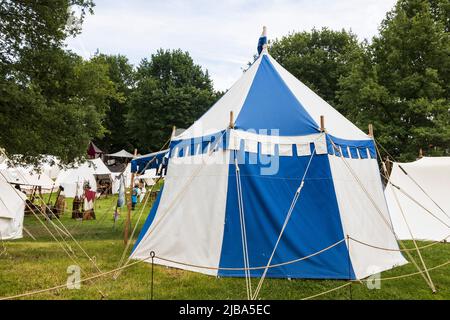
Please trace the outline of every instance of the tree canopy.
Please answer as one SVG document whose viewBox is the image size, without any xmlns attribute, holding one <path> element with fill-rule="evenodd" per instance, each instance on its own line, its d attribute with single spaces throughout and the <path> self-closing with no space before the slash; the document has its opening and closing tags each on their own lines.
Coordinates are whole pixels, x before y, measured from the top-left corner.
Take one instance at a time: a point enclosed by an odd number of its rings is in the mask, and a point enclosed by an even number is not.
<svg viewBox="0 0 450 320">
<path fill-rule="evenodd" d="M 340 77 L 349 74 L 352 65 L 355 58 L 363 53 L 360 45 L 355 35 L 344 30 L 338 31 L 329 30 L 325 27 L 320 30 L 313 29 L 309 32 L 303 32 L 293 33 L 276 40 L 271 44 L 270 51 L 272 56 L 295 76 L 318 94 L 329 103 L 335 106 L 337 105 L 336 92 L 338 89 L 338 82 Z"/>
<path fill-rule="evenodd" d="M 351 74 L 341 78 L 339 84 L 340 88 L 339 93 L 340 109 L 361 128 L 367 128 L 367 123 L 374 123 L 377 138 L 392 155 L 402 160 L 415 160 L 421 147 L 429 155 L 442 155 L 450 153 L 450 114 L 449 93 L 450 41 L 448 32 L 449 12 L 449 1 L 400 0 L 392 11 L 388 13 L 380 28 L 380 35 L 374 38 L 372 44 L 365 47 L 366 56 L 355 59 Z"/>
<path fill-rule="evenodd" d="M 84 156 L 90 139 L 103 135 L 102 119 L 108 107 L 107 100 L 116 96 L 115 88 L 109 78 L 107 65 L 96 61 L 85 61 L 78 56 L 65 50 L 63 43 L 67 37 L 77 34 L 80 30 L 82 20 L 87 12 L 92 12 L 93 2 L 89 0 L 69 0 L 35 1 L 0 1 L 0 44 L 0 120 L 2 124 L 0 135 L 0 144 L 8 155 L 20 154 L 25 162 L 36 161 L 44 154 L 51 154 L 59 157 L 63 162 L 67 163 Z M 76 18 L 73 12 L 77 10 L 81 13 Z"/>
<path fill-rule="evenodd" d="M 137 70 L 137 83 L 136 88 L 131 95 L 129 101 L 129 110 L 127 121 L 130 137 L 134 139 L 139 150 L 145 152 L 156 151 L 160 149 L 170 136 L 173 126 L 186 129 L 215 102 L 217 96 L 213 89 L 211 80 L 207 71 L 203 71 L 201 67 L 195 64 L 189 54 L 180 50 L 160 50 L 151 56 L 150 60 L 144 58 Z"/>
</svg>

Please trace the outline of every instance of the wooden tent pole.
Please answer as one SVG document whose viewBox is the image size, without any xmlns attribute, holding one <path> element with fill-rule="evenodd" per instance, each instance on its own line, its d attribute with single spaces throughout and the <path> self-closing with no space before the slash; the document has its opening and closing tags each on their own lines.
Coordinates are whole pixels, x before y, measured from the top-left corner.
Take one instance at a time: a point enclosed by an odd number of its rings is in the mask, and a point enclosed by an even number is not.
<svg viewBox="0 0 450 320">
<path fill-rule="evenodd" d="M 320 130 L 321 132 L 325 132 L 325 119 L 323 115 L 321 115 L 320 118 Z"/>
<path fill-rule="evenodd" d="M 373 138 L 374 138 L 374 135 L 373 126 L 374 125 L 370 124 L 368 126 L 368 135 Z"/>
<path fill-rule="evenodd" d="M 232 129 L 234 128 L 234 112 L 232 111 L 230 111 L 230 119 L 229 128 Z"/>
<path fill-rule="evenodd" d="M 127 245 L 129 240 L 129 232 L 131 225 L 131 213 L 132 201 L 132 197 L 134 186 L 134 182 L 135 174 L 134 171 L 131 175 L 130 194 L 127 204 L 127 216 L 124 233 L 124 244 Z M 138 156 L 137 155 L 137 149 L 135 149 L 134 152 L 134 157 Z"/>
</svg>

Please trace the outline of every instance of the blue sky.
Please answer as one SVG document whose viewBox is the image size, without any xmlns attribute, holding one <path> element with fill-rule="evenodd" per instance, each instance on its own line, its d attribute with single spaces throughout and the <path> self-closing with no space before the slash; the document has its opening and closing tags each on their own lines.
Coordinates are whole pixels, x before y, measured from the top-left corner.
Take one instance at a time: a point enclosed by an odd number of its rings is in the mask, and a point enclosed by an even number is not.
<svg viewBox="0 0 450 320">
<path fill-rule="evenodd" d="M 259 0 L 224 0 L 220 1 L 192 0 L 131 0 L 127 1 L 111 0 L 96 0 L 95 14 L 86 18 L 81 35 L 67 41 L 68 48 L 89 59 L 98 49 L 101 53 L 126 55 L 133 64 L 138 65 L 141 59 L 149 56 L 159 48 L 172 49 L 180 48 L 190 53 L 196 63 L 209 71 L 216 89 L 226 90 L 239 78 L 242 69 L 255 53 L 257 41 L 263 25 L 267 26 L 269 39 L 275 39 L 294 31 L 303 31 L 326 26 L 334 30 L 351 29 L 361 40 L 365 38 L 369 39 L 376 34 L 379 26 L 387 11 L 393 7 L 396 0 Z"/>
</svg>

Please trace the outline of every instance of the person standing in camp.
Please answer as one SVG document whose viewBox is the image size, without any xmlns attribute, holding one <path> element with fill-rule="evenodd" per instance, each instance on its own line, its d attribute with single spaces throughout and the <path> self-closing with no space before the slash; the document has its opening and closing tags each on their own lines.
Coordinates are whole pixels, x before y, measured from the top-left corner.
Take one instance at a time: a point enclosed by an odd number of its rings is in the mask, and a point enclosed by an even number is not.
<svg viewBox="0 0 450 320">
<path fill-rule="evenodd" d="M 135 207 L 137 203 L 139 194 L 140 192 L 139 186 L 136 184 L 135 184 L 133 189 L 132 190 L 132 195 L 131 200 L 132 198 L 132 210 L 135 210 Z"/>
</svg>

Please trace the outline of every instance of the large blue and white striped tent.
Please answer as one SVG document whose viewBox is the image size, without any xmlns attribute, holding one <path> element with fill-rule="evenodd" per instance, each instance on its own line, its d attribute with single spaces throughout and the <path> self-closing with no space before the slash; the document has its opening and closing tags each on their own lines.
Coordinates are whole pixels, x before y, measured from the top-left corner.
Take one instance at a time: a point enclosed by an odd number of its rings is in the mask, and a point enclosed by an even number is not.
<svg viewBox="0 0 450 320">
<path fill-rule="evenodd" d="M 293 278 L 360 279 L 405 263 L 393 232 L 380 178 L 373 139 L 358 128 L 287 71 L 272 58 L 265 45 L 258 58 L 225 95 L 188 129 L 172 138 L 170 146 L 170 156 L 164 185 L 143 227 L 132 252 L 131 259 L 149 259 L 151 251 L 155 253 L 154 263 L 218 276 L 260 277 L 266 269 L 268 277 Z M 321 115 L 325 121 L 325 131 L 321 126 Z M 382 251 L 376 247 L 392 249 Z"/>
</svg>

